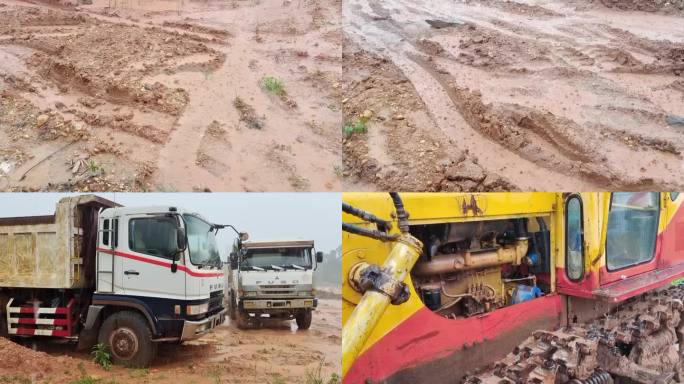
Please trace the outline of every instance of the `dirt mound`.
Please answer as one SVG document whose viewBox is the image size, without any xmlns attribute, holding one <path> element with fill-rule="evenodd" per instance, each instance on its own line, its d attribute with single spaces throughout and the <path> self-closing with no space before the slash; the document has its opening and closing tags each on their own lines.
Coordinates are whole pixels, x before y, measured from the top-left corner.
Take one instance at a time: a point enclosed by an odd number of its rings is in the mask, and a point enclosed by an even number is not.
<svg viewBox="0 0 684 384">
<path fill-rule="evenodd" d="M 68 356 L 52 356 L 44 352 L 35 351 L 15 343 L 4 338 L 0 338 L 0 382 L 32 382 L 41 383 L 45 382 L 56 383 L 68 383 L 79 377 L 84 370 L 84 364 L 92 365 L 93 364 L 83 362 Z"/>
<path fill-rule="evenodd" d="M 684 0 L 670 0 L 666 1 L 658 0 L 600 0 L 603 5 L 610 8 L 614 8 L 622 10 L 631 10 L 651 12 L 664 11 L 684 11 Z"/>
</svg>

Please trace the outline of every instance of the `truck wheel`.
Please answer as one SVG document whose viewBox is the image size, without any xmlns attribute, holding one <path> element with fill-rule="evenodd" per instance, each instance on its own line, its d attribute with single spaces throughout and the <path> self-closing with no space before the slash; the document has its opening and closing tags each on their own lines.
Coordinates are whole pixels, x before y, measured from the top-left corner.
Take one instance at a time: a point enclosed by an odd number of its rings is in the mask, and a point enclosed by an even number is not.
<svg viewBox="0 0 684 384">
<path fill-rule="evenodd" d="M 249 323 L 249 314 L 243 311 L 242 309 L 238 308 L 236 311 L 236 324 L 239 329 L 244 329 L 248 327 Z"/>
<path fill-rule="evenodd" d="M 9 336 L 6 317 L 8 315 L 5 313 L 0 313 L 0 337 L 6 338 L 10 337 Z"/>
<path fill-rule="evenodd" d="M 152 342 L 152 335 L 146 320 L 139 313 L 128 311 L 122 311 L 109 316 L 103 323 L 99 333 L 98 342 L 107 345 L 113 363 L 134 367 L 146 367 L 151 363 L 156 354 L 156 344 Z"/>
<path fill-rule="evenodd" d="M 305 310 L 301 312 L 299 312 L 296 316 L 296 322 L 299 330 L 300 329 L 305 330 L 309 329 L 311 324 L 312 318 L 312 311 L 310 310 Z"/>
<path fill-rule="evenodd" d="M 236 312 L 237 304 L 235 296 L 231 290 L 230 296 L 229 311 L 229 315 L 231 320 L 236 320 Z"/>
</svg>

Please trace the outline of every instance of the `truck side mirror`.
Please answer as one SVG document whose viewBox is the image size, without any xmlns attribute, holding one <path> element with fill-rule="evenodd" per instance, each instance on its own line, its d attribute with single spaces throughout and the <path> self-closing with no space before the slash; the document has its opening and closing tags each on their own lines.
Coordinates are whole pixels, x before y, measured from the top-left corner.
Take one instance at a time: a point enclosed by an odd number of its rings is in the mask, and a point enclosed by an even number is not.
<svg viewBox="0 0 684 384">
<path fill-rule="evenodd" d="M 238 256 L 236 252 L 231 252 L 230 257 L 230 266 L 231 270 L 235 270 L 238 269 Z"/>
<path fill-rule="evenodd" d="M 184 228 L 177 228 L 176 231 L 176 238 L 178 251 L 181 252 L 185 251 L 187 247 L 186 234 L 186 232 Z"/>
<path fill-rule="evenodd" d="M 323 261 L 323 252 L 321 251 L 317 251 L 316 254 L 316 259 L 317 263 L 322 263 Z"/>
</svg>

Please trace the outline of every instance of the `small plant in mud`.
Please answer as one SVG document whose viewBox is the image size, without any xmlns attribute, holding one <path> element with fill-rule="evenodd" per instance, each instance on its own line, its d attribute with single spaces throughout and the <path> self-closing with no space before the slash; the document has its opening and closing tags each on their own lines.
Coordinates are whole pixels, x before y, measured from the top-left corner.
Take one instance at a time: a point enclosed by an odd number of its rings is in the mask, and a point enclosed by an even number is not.
<svg viewBox="0 0 684 384">
<path fill-rule="evenodd" d="M 347 122 L 343 127 L 343 132 L 346 137 L 350 137 L 357 133 L 366 133 L 368 129 L 366 122 L 360 119 L 355 122 Z"/>
<path fill-rule="evenodd" d="M 91 173 L 96 174 L 100 174 L 104 173 L 104 168 L 99 164 L 94 161 L 91 160 L 88 164 L 88 169 Z"/>
<path fill-rule="evenodd" d="M 340 384 L 341 382 L 340 377 L 337 373 L 333 373 L 327 380 L 322 376 L 322 369 L 324 362 L 322 358 L 318 364 L 315 368 L 311 370 L 307 370 L 305 380 L 305 384 Z"/>
<path fill-rule="evenodd" d="M 285 91 L 283 82 L 279 79 L 275 77 L 271 76 L 267 76 L 262 79 L 262 85 L 264 89 L 273 94 L 280 96 L 285 95 Z"/>
<path fill-rule="evenodd" d="M 110 355 L 108 349 L 106 345 L 102 343 L 99 343 L 93 346 L 91 354 L 92 354 L 94 362 L 102 367 L 103 369 L 108 370 L 110 369 L 112 364 Z"/>
</svg>

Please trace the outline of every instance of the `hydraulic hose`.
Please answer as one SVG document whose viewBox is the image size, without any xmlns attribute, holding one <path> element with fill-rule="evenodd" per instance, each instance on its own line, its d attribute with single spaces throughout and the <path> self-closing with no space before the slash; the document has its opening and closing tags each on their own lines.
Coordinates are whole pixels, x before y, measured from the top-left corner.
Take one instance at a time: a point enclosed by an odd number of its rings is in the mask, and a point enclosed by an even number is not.
<svg viewBox="0 0 684 384">
<path fill-rule="evenodd" d="M 375 223 L 380 231 L 389 231 L 392 227 L 392 222 L 381 219 L 371 213 L 361 209 L 355 207 L 350 204 L 343 202 L 342 205 L 343 212 L 350 214 L 354 216 L 362 219 L 369 222 Z"/>
<path fill-rule="evenodd" d="M 369 229 L 346 223 L 342 223 L 342 229 L 343 231 L 362 236 L 368 237 L 385 242 L 394 241 L 400 236 L 396 234 L 388 234 L 388 233 L 373 229 Z"/>
<path fill-rule="evenodd" d="M 409 216 L 404 207 L 403 202 L 398 192 L 390 192 L 390 195 L 393 201 L 395 207 L 398 223 L 398 227 L 401 233 L 405 234 L 409 232 L 409 225 L 408 218 Z"/>
</svg>

